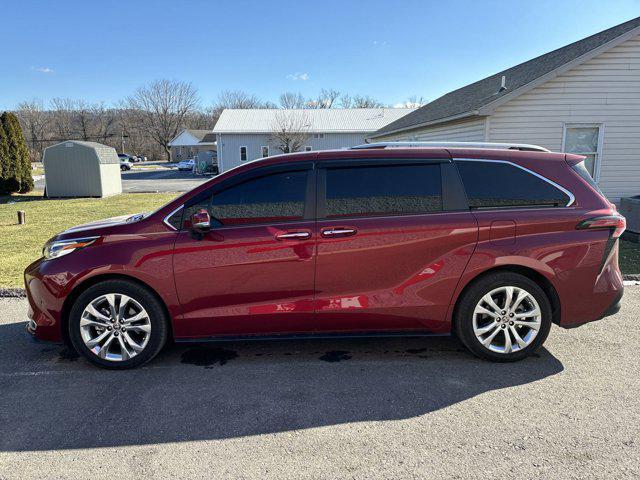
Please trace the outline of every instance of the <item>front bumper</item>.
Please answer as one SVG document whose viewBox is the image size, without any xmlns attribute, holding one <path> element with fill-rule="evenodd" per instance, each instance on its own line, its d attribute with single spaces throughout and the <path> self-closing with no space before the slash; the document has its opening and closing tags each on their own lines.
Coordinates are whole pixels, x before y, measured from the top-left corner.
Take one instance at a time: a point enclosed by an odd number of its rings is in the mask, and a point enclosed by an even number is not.
<svg viewBox="0 0 640 480">
<path fill-rule="evenodd" d="M 29 305 L 27 331 L 37 339 L 57 342 L 64 341 L 61 329 L 61 314 L 66 294 L 64 286 L 58 282 L 64 282 L 63 276 L 47 273 L 47 264 L 40 259 L 28 266 L 24 273 L 25 288 Z"/>
</svg>

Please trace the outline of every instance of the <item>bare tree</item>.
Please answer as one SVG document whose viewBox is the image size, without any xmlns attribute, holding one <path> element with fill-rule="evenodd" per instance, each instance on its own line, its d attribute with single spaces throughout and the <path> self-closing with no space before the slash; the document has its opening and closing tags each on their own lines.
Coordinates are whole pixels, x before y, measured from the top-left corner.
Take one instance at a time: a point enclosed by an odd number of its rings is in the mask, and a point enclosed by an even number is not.
<svg viewBox="0 0 640 480">
<path fill-rule="evenodd" d="M 50 116 L 44 109 L 42 100 L 35 99 L 25 102 L 19 103 L 16 113 L 22 125 L 29 146 L 31 157 L 31 161 L 38 161 L 41 159 L 45 141 L 50 125 Z"/>
<path fill-rule="evenodd" d="M 71 139 L 75 137 L 75 117 L 76 103 L 74 100 L 67 98 L 55 98 L 51 101 L 52 109 L 52 119 L 55 135 L 60 139 Z"/>
<path fill-rule="evenodd" d="M 105 107 L 104 103 L 90 105 L 90 110 L 92 118 L 92 130 L 94 139 L 103 143 L 107 143 L 114 136 L 118 135 L 116 111 Z"/>
<path fill-rule="evenodd" d="M 170 158 L 169 142 L 177 135 L 179 129 L 183 127 L 188 116 L 197 110 L 199 100 L 196 89 L 189 83 L 163 79 L 152 82 L 149 86 L 139 88 L 132 96 L 127 98 L 128 109 L 139 111 L 143 121 L 139 127 L 161 146 L 167 159 Z"/>
<path fill-rule="evenodd" d="M 264 108 L 264 102 L 254 95 L 238 90 L 232 91 L 224 91 L 219 94 L 214 106 L 214 108 L 223 109 L 247 109 Z"/>
<path fill-rule="evenodd" d="M 350 94 L 346 93 L 345 93 L 340 96 L 339 105 L 342 108 L 352 108 L 353 100 L 353 99 Z"/>
<path fill-rule="evenodd" d="M 290 153 L 298 151 L 304 146 L 309 136 L 309 130 L 310 126 L 307 114 L 303 111 L 296 111 L 284 110 L 277 113 L 272 127 L 271 142 L 283 153 Z"/>
<path fill-rule="evenodd" d="M 79 100 L 75 102 L 74 114 L 75 112 L 74 118 L 80 139 L 87 141 L 91 140 L 93 136 L 92 133 L 92 120 L 91 107 L 87 103 L 82 100 Z"/>
<path fill-rule="evenodd" d="M 408 97 L 406 101 L 401 104 L 402 108 L 418 108 L 426 104 L 428 102 L 422 96 L 418 97 L 417 95 L 413 95 L 409 97 Z"/>
<path fill-rule="evenodd" d="M 323 109 L 333 108 L 336 99 L 340 96 L 340 92 L 334 89 L 325 89 L 323 88 L 318 95 L 316 100 L 310 101 L 309 104 L 312 108 Z"/>
<path fill-rule="evenodd" d="M 353 98 L 352 108 L 373 108 L 382 107 L 385 105 L 370 96 L 355 95 Z"/>
<path fill-rule="evenodd" d="M 285 92 L 280 95 L 280 106 L 285 109 L 300 109 L 306 107 L 306 101 L 301 93 Z"/>
</svg>

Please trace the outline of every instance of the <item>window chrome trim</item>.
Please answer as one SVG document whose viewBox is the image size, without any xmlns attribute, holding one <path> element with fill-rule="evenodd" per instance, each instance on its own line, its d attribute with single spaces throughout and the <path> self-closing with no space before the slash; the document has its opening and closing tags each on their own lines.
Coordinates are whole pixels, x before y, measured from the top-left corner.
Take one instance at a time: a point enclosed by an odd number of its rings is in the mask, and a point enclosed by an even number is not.
<svg viewBox="0 0 640 480">
<path fill-rule="evenodd" d="M 168 219 L 172 216 L 179 211 L 184 208 L 184 204 L 178 207 L 172 211 L 166 216 L 164 217 L 163 222 L 166 225 L 170 228 L 175 231 L 179 231 L 175 227 L 168 222 Z"/>
<path fill-rule="evenodd" d="M 571 192 L 565 188 L 540 174 L 527 168 L 510 161 L 502 160 L 489 159 L 471 158 L 453 158 L 453 161 L 485 162 L 494 163 L 501 163 L 511 165 L 520 169 L 550 184 L 569 196 L 569 202 L 564 206 L 567 207 L 573 205 L 575 201 L 575 197 L 572 192 Z M 499 207 L 487 207 L 490 208 L 501 208 Z"/>
</svg>

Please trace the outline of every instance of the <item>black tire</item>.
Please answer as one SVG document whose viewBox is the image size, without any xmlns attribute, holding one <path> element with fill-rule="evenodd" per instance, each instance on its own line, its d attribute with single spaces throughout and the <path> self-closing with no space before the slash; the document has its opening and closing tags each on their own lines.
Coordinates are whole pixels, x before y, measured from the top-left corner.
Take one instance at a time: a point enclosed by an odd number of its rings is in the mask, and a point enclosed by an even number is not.
<svg viewBox="0 0 640 480">
<path fill-rule="evenodd" d="M 478 357 L 497 362 L 511 362 L 520 360 L 534 353 L 545 341 L 550 331 L 552 320 L 552 307 L 548 297 L 544 291 L 536 282 L 525 276 L 512 272 L 496 272 L 480 278 L 470 285 L 461 296 L 458 301 L 454 319 L 455 327 L 455 333 L 465 347 Z M 525 290 L 534 297 L 541 311 L 541 324 L 537 334 L 528 346 L 509 353 L 502 353 L 493 351 L 483 345 L 474 333 L 473 320 L 474 310 L 483 297 L 488 293 L 503 286 L 514 286 Z"/>
<path fill-rule="evenodd" d="M 106 280 L 90 287 L 78 297 L 71 308 L 69 320 L 69 337 L 75 349 L 89 361 L 95 365 L 109 369 L 126 369 L 138 367 L 148 362 L 158 354 L 166 342 L 168 335 L 168 319 L 163 307 L 158 299 L 146 288 L 133 282 L 125 280 Z M 144 349 L 128 360 L 110 360 L 100 358 L 86 346 L 81 336 L 80 321 L 83 312 L 90 302 L 99 297 L 111 293 L 127 295 L 140 304 L 146 311 L 150 320 L 151 328 L 148 341 Z"/>
</svg>

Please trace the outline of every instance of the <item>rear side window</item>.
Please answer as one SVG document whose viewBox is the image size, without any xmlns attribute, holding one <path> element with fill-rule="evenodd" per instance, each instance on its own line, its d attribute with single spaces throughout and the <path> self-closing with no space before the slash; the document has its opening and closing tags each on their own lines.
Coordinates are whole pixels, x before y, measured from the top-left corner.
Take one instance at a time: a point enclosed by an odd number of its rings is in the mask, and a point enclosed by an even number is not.
<svg viewBox="0 0 640 480">
<path fill-rule="evenodd" d="M 592 177 L 586 165 L 584 160 L 572 166 L 572 169 L 584 180 L 592 187 L 604 197 L 604 195 Z"/>
<path fill-rule="evenodd" d="M 326 218 L 362 216 L 413 214 L 441 211 L 442 207 L 440 164 L 421 164 L 419 165 L 372 166 L 336 168 L 328 168 L 326 174 Z"/>
<path fill-rule="evenodd" d="M 473 209 L 547 206 L 566 206 L 571 198 L 564 192 L 547 181 L 529 172 L 514 165 L 507 163 L 484 161 L 470 161 L 458 160 L 456 163 L 466 191 L 469 207 Z"/>
</svg>

